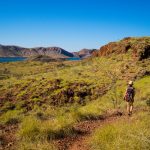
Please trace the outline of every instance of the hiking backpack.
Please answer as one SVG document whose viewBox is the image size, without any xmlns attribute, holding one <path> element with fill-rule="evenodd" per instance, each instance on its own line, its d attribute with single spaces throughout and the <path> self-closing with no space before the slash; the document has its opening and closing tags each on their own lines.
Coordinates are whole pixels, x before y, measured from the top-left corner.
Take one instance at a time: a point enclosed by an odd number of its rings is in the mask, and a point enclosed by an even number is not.
<svg viewBox="0 0 150 150">
<path fill-rule="evenodd" d="M 134 97 L 134 88 L 129 86 L 126 91 L 125 98 L 126 101 L 128 102 L 132 102 Z"/>
</svg>

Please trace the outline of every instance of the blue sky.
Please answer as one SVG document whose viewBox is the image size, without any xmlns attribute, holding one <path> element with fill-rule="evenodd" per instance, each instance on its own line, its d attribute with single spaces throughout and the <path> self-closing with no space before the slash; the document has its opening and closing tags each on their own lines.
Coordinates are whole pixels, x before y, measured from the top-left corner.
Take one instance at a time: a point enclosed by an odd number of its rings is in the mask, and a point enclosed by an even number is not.
<svg viewBox="0 0 150 150">
<path fill-rule="evenodd" d="M 26 47 L 51 46 L 56 46 L 61 47 L 69 51 L 77 51 L 83 48 L 98 48 L 103 45 L 111 41 L 119 40 L 125 37 L 132 36 L 150 36 L 150 13 L 149 9 L 150 5 L 150 0 L 0 0 L 0 44 L 9 45 L 17 45 Z"/>
</svg>

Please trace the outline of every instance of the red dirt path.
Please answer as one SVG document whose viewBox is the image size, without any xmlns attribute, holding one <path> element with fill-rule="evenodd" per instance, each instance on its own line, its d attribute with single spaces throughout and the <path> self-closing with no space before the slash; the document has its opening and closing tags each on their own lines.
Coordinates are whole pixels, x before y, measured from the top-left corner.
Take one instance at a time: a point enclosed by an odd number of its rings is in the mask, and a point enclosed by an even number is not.
<svg viewBox="0 0 150 150">
<path fill-rule="evenodd" d="M 113 112 L 115 113 L 107 114 L 103 117 L 100 117 L 100 118 L 96 120 L 92 120 L 84 121 L 80 122 L 74 126 L 75 131 L 77 131 L 77 134 L 75 136 L 71 137 L 65 137 L 65 138 L 54 141 L 54 143 L 58 148 L 58 150 L 89 150 L 88 144 L 87 143 L 88 139 L 94 131 L 95 129 L 100 128 L 107 124 L 110 124 L 119 120 L 123 119 L 125 116 L 120 112 Z"/>
</svg>

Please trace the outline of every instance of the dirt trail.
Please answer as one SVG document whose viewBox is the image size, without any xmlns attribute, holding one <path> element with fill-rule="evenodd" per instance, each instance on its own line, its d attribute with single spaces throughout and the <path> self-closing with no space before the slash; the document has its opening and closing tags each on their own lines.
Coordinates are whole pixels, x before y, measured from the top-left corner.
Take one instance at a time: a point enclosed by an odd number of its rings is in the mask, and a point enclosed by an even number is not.
<svg viewBox="0 0 150 150">
<path fill-rule="evenodd" d="M 59 150 L 89 150 L 88 145 L 87 147 L 87 142 L 88 138 L 89 138 L 96 128 L 98 128 L 102 127 L 107 124 L 110 124 L 117 121 L 122 119 L 125 118 L 125 114 L 124 116 L 121 112 L 115 112 L 113 113 L 104 115 L 106 116 L 101 117 L 96 120 L 93 120 L 83 121 L 77 124 L 74 128 L 77 133 L 76 135 L 72 137 L 68 137 L 61 139 L 55 141 L 55 145 L 57 145 L 58 149 Z"/>
</svg>

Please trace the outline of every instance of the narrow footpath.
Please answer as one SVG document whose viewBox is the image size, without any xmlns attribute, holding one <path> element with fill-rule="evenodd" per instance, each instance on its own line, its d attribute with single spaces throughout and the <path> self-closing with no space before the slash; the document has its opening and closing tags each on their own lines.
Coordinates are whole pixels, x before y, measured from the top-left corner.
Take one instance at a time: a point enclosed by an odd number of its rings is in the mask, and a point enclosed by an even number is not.
<svg viewBox="0 0 150 150">
<path fill-rule="evenodd" d="M 54 143 L 58 148 L 58 150 L 89 150 L 89 148 L 87 142 L 89 138 L 95 130 L 95 129 L 100 128 L 108 124 L 109 124 L 113 123 L 122 119 L 126 119 L 128 117 L 121 112 L 117 111 L 115 112 L 106 114 L 105 116 L 100 116 L 98 119 L 94 120 L 89 120 L 80 122 L 74 126 L 74 128 L 77 133 L 77 134 L 71 137 L 66 137 L 55 141 Z"/>
</svg>

